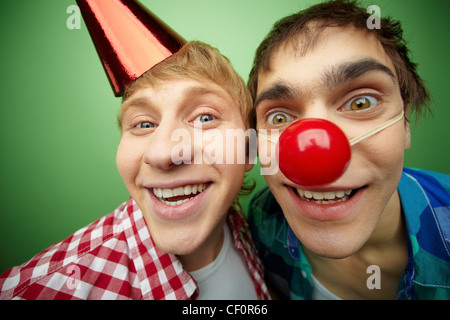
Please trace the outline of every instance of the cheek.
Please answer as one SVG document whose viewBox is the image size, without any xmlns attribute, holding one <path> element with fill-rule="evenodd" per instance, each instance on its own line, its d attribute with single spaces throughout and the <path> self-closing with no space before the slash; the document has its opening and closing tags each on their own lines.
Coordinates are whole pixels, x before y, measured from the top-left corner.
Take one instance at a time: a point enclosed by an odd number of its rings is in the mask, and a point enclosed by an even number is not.
<svg viewBox="0 0 450 320">
<path fill-rule="evenodd" d="M 271 142 L 265 137 L 260 137 L 258 140 L 258 153 L 259 159 L 261 166 L 261 174 L 265 176 L 269 176 L 278 175 L 279 171 L 278 163 L 277 158 L 277 146 L 276 142 Z M 279 138 L 276 136 L 271 138 L 275 140 Z"/>
<path fill-rule="evenodd" d="M 140 163 L 139 149 L 136 144 L 132 143 L 129 141 L 122 139 L 120 143 L 117 151 L 116 160 L 116 164 L 120 175 L 128 188 L 130 188 L 130 184 L 132 184 L 139 171 Z"/>
<path fill-rule="evenodd" d="M 219 165 L 215 164 L 215 169 L 220 177 L 220 183 L 222 184 L 225 191 L 225 196 L 230 195 L 230 198 L 234 198 L 237 194 L 242 186 L 242 182 L 244 178 L 246 165 L 244 164 L 223 164 Z"/>
<path fill-rule="evenodd" d="M 383 171 L 386 179 L 392 176 L 392 174 L 402 169 L 403 165 L 404 155 L 406 141 L 406 132 L 398 129 L 384 132 L 382 134 L 373 136 L 361 143 L 360 149 L 355 149 L 355 159 L 362 156 L 368 163 L 367 165 L 375 169 L 381 177 Z"/>
</svg>

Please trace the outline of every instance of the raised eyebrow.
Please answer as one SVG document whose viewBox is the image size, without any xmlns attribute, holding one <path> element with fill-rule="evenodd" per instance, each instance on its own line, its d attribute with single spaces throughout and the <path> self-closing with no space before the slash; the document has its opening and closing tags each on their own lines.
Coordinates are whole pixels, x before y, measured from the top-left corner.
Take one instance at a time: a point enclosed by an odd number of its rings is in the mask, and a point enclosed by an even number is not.
<svg viewBox="0 0 450 320">
<path fill-rule="evenodd" d="M 121 109 L 124 110 L 128 109 L 129 107 L 136 106 L 145 106 L 151 104 L 151 102 L 149 98 L 147 97 L 135 97 L 137 98 L 133 98 L 129 99 L 122 103 Z"/>
<path fill-rule="evenodd" d="M 360 59 L 362 60 L 353 61 L 337 65 L 324 72 L 323 79 L 324 85 L 329 89 L 335 88 L 344 84 L 350 81 L 358 78 L 368 73 L 377 71 L 385 74 L 392 80 L 394 85 L 396 84 L 396 78 L 394 74 L 388 67 L 381 63 L 375 60 L 371 59 Z"/>
<path fill-rule="evenodd" d="M 263 101 L 268 100 L 282 100 L 286 101 L 295 99 L 295 97 L 299 95 L 299 90 L 295 87 L 284 81 L 278 81 L 270 87 L 259 94 L 256 98 L 254 102 L 254 109 Z"/>
<path fill-rule="evenodd" d="M 213 94 L 220 95 L 218 91 L 219 90 L 216 90 L 208 88 L 201 86 L 194 86 L 187 88 L 184 93 L 185 95 L 190 96 L 200 96 L 204 95 Z"/>
<path fill-rule="evenodd" d="M 187 88 L 184 92 L 186 99 L 189 99 L 193 97 L 200 97 L 210 95 L 212 95 L 221 99 L 229 100 L 233 98 L 232 97 L 230 93 L 225 90 L 226 89 L 220 88 L 220 89 L 208 86 L 200 86 L 194 85 L 194 86 Z"/>
</svg>

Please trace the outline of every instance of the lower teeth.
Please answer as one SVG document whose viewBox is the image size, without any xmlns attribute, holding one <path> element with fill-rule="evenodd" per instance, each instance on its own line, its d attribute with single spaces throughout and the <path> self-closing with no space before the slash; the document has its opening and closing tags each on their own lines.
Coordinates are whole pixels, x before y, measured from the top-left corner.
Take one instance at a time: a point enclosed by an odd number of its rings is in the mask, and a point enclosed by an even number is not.
<svg viewBox="0 0 450 320">
<path fill-rule="evenodd" d="M 326 199 L 320 200 L 319 200 L 312 198 L 308 198 L 300 196 L 298 197 L 301 199 L 306 201 L 313 202 L 319 204 L 331 204 L 348 200 L 350 197 L 347 195 L 345 195 L 345 196 L 341 198 L 337 198 L 329 200 L 324 200 Z"/>
<path fill-rule="evenodd" d="M 166 204 L 171 206 L 175 206 L 181 204 L 190 200 L 194 198 L 195 197 L 191 197 L 183 200 L 173 201 L 164 200 L 166 199 L 162 198 L 158 198 L 160 201 Z"/>
</svg>

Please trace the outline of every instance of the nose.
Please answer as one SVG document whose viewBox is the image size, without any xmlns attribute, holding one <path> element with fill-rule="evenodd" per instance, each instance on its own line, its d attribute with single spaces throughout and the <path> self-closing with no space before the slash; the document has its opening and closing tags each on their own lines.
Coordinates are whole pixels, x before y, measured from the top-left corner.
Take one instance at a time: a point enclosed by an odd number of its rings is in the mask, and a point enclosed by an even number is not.
<svg viewBox="0 0 450 320">
<path fill-rule="evenodd" d="M 312 99 L 305 102 L 303 105 L 299 106 L 301 111 L 300 119 L 322 119 L 327 120 L 333 122 L 334 120 L 334 112 L 330 107 L 328 102 L 321 99 Z"/>
<path fill-rule="evenodd" d="M 319 186 L 331 183 L 341 176 L 346 169 L 349 163 L 351 155 L 351 149 L 345 134 L 335 125 L 331 122 L 320 118 L 305 118 L 294 123 L 284 130 L 279 139 L 277 146 L 278 163 L 280 169 L 287 178 L 296 183 L 303 186 Z"/>
<path fill-rule="evenodd" d="M 169 170 L 178 165 L 193 163 L 194 155 L 194 144 L 190 130 L 183 126 L 171 125 L 163 123 L 160 123 L 156 130 L 152 133 L 149 144 L 144 154 L 144 162 L 149 165 L 159 170 Z"/>
</svg>

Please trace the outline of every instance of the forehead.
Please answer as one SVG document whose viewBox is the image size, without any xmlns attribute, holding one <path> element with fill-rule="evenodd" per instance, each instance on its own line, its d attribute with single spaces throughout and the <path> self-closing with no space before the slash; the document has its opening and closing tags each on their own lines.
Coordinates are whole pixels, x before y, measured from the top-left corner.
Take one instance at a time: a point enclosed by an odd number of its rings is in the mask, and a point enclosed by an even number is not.
<svg viewBox="0 0 450 320">
<path fill-rule="evenodd" d="M 207 80 L 203 81 L 191 79 L 172 79 L 165 81 L 160 81 L 150 84 L 141 86 L 132 93 L 122 104 L 122 110 L 145 101 L 152 102 L 156 104 L 170 101 L 182 101 L 191 98 L 220 99 L 232 102 L 232 98 L 225 90 L 215 83 Z"/>
<path fill-rule="evenodd" d="M 309 43 L 306 51 L 301 48 L 303 41 L 290 41 L 283 44 L 275 51 L 270 61 L 270 65 L 268 70 L 261 73 L 258 80 L 258 92 L 268 82 L 291 79 L 305 85 L 309 84 L 316 85 L 315 82 L 324 77 L 329 69 L 334 66 L 348 63 L 352 61 L 365 60 L 372 60 L 384 65 L 391 70 L 395 77 L 395 70 L 394 65 L 377 38 L 372 34 L 367 31 L 350 27 L 328 27 L 321 31 L 313 42 Z"/>
</svg>

